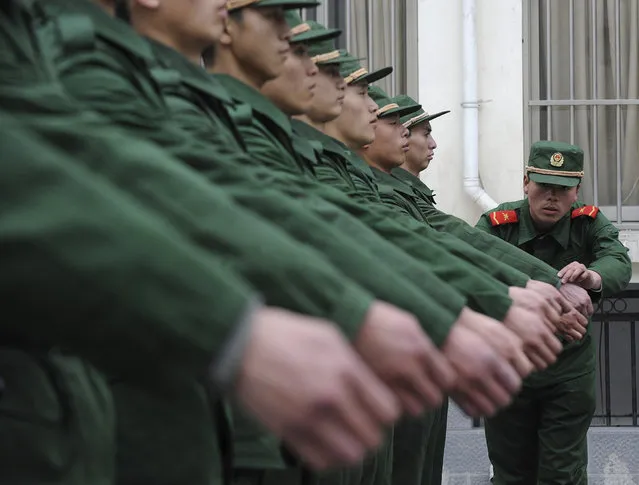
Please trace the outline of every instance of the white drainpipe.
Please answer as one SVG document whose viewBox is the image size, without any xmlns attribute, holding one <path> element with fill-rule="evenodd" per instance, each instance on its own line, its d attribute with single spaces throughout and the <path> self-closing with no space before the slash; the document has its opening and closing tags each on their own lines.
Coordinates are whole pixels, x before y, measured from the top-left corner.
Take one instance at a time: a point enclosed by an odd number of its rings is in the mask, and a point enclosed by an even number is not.
<svg viewBox="0 0 639 485">
<path fill-rule="evenodd" d="M 484 211 L 492 209 L 498 205 L 486 192 L 482 187 L 479 172 L 479 110 L 480 102 L 478 98 L 477 38 L 476 29 L 476 16 L 477 0 L 463 0 L 463 101 L 462 105 L 464 118 L 463 123 L 463 139 L 464 173 L 463 180 L 464 190 L 471 198 Z"/>
</svg>

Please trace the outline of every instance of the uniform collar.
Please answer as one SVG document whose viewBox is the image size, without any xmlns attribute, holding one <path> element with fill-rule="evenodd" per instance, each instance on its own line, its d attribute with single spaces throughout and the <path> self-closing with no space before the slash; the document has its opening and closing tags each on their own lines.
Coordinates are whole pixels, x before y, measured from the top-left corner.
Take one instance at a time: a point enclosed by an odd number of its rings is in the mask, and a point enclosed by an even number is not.
<svg viewBox="0 0 639 485">
<path fill-rule="evenodd" d="M 100 7 L 92 2 L 87 1 L 67 0 L 46 0 L 45 9 L 50 9 L 54 11 L 57 9 L 62 9 L 59 13 L 80 14 L 87 15 L 91 20 L 97 34 L 123 50 L 132 53 L 148 62 L 153 60 L 153 53 L 151 48 L 147 41 L 141 36 L 128 24 L 108 14 Z"/>
<path fill-rule="evenodd" d="M 412 187 L 403 181 L 391 174 L 382 171 L 374 167 L 370 167 L 372 172 L 379 181 L 396 191 L 414 198 L 414 194 L 412 191 Z"/>
<path fill-rule="evenodd" d="M 292 121 L 294 128 L 299 134 L 308 138 L 312 138 L 322 143 L 324 152 L 336 154 L 344 158 L 349 158 L 353 153 L 349 151 L 348 147 L 338 140 L 326 134 L 312 126 L 300 120 L 293 119 Z"/>
<path fill-rule="evenodd" d="M 527 199 L 525 199 L 520 209 L 520 225 L 518 245 L 522 245 L 540 236 L 547 235 L 556 240 L 564 250 L 568 247 L 570 236 L 571 218 L 570 211 L 563 217 L 546 233 L 540 232 L 534 225 L 530 212 L 530 207 Z"/>
<path fill-rule="evenodd" d="M 393 176 L 406 183 L 428 196 L 432 197 L 434 195 L 432 190 L 418 177 L 400 167 L 392 170 L 391 172 Z"/>
<path fill-rule="evenodd" d="M 152 46 L 158 60 L 162 65 L 171 69 L 179 73 L 181 78 L 181 82 L 193 89 L 203 94 L 217 99 L 225 104 L 232 104 L 232 101 L 228 93 L 215 78 L 214 78 L 203 68 L 195 64 L 181 54 L 170 47 L 156 41 L 150 40 Z"/>
<path fill-rule="evenodd" d="M 290 137 L 292 137 L 292 129 L 290 120 L 270 99 L 254 88 L 231 76 L 224 74 L 215 74 L 214 77 L 219 80 L 233 98 L 238 101 L 246 103 L 255 111 L 271 120 Z"/>
</svg>

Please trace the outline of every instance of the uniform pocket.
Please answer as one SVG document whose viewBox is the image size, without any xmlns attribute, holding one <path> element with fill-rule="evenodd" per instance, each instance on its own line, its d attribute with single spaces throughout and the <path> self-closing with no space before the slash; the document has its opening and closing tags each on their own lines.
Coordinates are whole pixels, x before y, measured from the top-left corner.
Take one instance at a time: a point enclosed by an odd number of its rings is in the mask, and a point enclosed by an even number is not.
<svg viewBox="0 0 639 485">
<path fill-rule="evenodd" d="M 36 355 L 16 349 L 0 348 L 0 374 L 4 387 L 0 400 L 0 483 L 30 483 L 39 481 L 54 482 L 63 478 L 72 463 L 76 448 L 70 396 L 65 387 L 63 378 L 46 354 Z"/>
</svg>

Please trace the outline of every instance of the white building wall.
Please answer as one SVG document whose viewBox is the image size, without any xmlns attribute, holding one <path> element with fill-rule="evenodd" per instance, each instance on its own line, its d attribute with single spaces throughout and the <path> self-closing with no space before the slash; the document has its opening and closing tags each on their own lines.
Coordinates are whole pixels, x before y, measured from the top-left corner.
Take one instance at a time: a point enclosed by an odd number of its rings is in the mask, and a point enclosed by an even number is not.
<svg viewBox="0 0 639 485">
<path fill-rule="evenodd" d="M 523 95 L 522 2 L 514 0 L 477 0 L 477 13 L 479 97 L 482 101 L 479 114 L 480 131 L 479 135 L 480 175 L 486 191 L 497 203 L 522 198 L 522 188 L 524 143 L 523 138 Z M 429 112 L 451 109 L 452 113 L 433 121 L 433 133 L 439 146 L 433 164 L 423 176 L 426 183 L 436 191 L 440 208 L 474 224 L 481 212 L 464 192 L 462 184 L 463 164 L 463 141 L 462 74 L 462 0 L 419 0 L 419 100 Z"/>
<path fill-rule="evenodd" d="M 479 98 L 482 102 L 479 113 L 479 141 L 480 175 L 485 190 L 498 203 L 523 198 L 522 181 L 525 156 L 524 145 L 524 115 L 523 0 L 477 0 L 478 74 Z M 463 100 L 462 57 L 462 0 L 419 0 L 418 11 L 419 100 L 430 113 L 450 108 L 452 113 L 433 121 L 433 134 L 438 144 L 435 159 L 422 178 L 436 192 L 439 208 L 474 224 L 482 212 L 463 191 L 463 102 L 477 100 Z M 639 231 L 622 231 L 621 238 L 629 247 L 634 264 L 633 281 L 639 281 Z"/>
</svg>

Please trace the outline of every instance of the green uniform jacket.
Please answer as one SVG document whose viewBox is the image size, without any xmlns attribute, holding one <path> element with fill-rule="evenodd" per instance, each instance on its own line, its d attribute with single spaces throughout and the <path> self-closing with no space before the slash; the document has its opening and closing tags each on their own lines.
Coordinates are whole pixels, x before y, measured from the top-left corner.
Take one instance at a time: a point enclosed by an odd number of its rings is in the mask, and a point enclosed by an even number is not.
<svg viewBox="0 0 639 485">
<path fill-rule="evenodd" d="M 472 233 L 462 238 L 447 231 L 441 232 L 435 231 L 437 239 L 446 247 L 451 246 L 458 247 L 471 253 L 474 258 L 478 258 L 488 267 L 497 265 L 501 270 L 501 274 L 496 277 L 508 284 L 521 286 L 520 281 L 522 275 L 529 276 L 530 268 L 542 265 L 532 263 L 533 258 L 528 258 L 528 264 L 521 264 L 520 251 L 515 251 L 511 248 L 504 251 L 487 251 L 484 244 L 476 247 L 473 243 Z M 396 177 L 372 167 L 369 167 L 378 185 L 381 200 L 389 207 L 417 221 L 422 224 L 426 224 L 430 230 L 434 230 L 418 204 L 418 199 L 413 192 L 411 187 Z M 559 287 L 559 281 L 554 271 L 549 267 L 545 278 Z M 492 239 L 479 234 L 479 241 Z M 468 232 L 474 232 L 469 225 Z M 356 163 L 365 164 L 361 159 Z"/>
<path fill-rule="evenodd" d="M 623 290 L 631 279 L 631 264 L 627 250 L 618 239 L 618 231 L 610 221 L 599 211 L 594 218 L 588 216 L 589 210 L 573 218 L 570 212 L 564 217 L 547 233 L 541 233 L 535 228 L 530 213 L 528 201 L 524 200 L 502 204 L 495 209 L 482 215 L 476 227 L 496 236 L 544 261 L 558 270 L 575 261 L 580 262 L 590 269 L 599 273 L 602 279 L 602 292 L 591 294 L 595 298 L 602 296 L 611 296 Z M 567 380 L 592 371 L 595 365 L 595 354 L 591 334 L 589 333 L 579 342 L 567 344 L 558 361 L 546 371 L 534 375 L 528 380 L 527 385 L 541 385 L 559 380 Z M 514 210 L 517 215 L 517 221 L 492 226 L 490 216 L 494 211 Z M 586 206 L 581 203 L 573 204 L 571 211 Z"/>
<path fill-rule="evenodd" d="M 268 99 L 258 91 L 234 78 L 226 75 L 215 75 L 236 101 L 249 103 L 253 115 L 238 119 L 237 126 L 252 160 L 263 164 L 271 173 L 268 186 L 277 188 L 288 194 L 293 187 L 295 197 L 301 191 L 307 196 L 303 199 L 297 199 L 319 215 L 330 214 L 330 220 L 341 218 L 344 231 L 353 236 L 362 247 L 372 247 L 371 251 L 379 255 L 379 265 L 389 261 L 398 273 L 390 275 L 392 279 L 383 281 L 391 290 L 413 295 L 422 301 L 428 301 L 436 307 L 437 303 L 425 288 L 445 289 L 448 285 L 430 275 L 427 270 L 419 271 L 419 263 L 384 240 L 376 233 L 339 207 L 344 207 L 357 215 L 365 212 L 338 190 L 320 183 L 311 176 L 312 168 L 296 150 L 305 148 L 294 142 L 290 119 Z M 277 459 L 278 447 L 242 416 L 234 418 L 234 446 L 237 466 L 241 468 L 273 468 L 281 465 Z M 391 449 L 389 445 L 385 451 L 366 461 L 362 469 L 366 482 L 373 482 L 376 477 L 380 483 L 384 483 L 390 464 L 385 455 Z M 416 286 L 409 286 L 407 279 L 423 286 L 421 290 Z M 396 260 L 390 259 L 397 253 Z M 309 151 L 314 155 L 312 147 Z"/>
<path fill-rule="evenodd" d="M 182 128 L 207 145 L 207 153 L 215 153 L 221 144 L 233 155 L 227 159 L 215 156 L 202 160 L 197 169 L 213 182 L 221 185 L 238 202 L 275 222 L 298 240 L 320 251 L 343 272 L 379 298 L 394 304 L 416 315 L 435 343 L 441 345 L 465 303 L 463 298 L 445 287 L 441 289 L 445 297 L 435 306 L 432 301 L 421 297 L 422 293 L 411 290 L 393 271 L 382 266 L 376 258 L 345 233 L 350 227 L 341 227 L 328 217 L 321 217 L 309 211 L 308 206 L 301 203 L 308 195 L 292 183 L 287 184 L 296 195 L 292 197 L 270 187 L 279 176 L 242 151 L 243 142 L 235 124 L 252 118 L 252 108 L 245 104 L 228 104 L 229 94 L 216 78 L 207 74 L 200 68 L 165 46 L 154 44 L 157 57 L 181 75 L 180 85 L 164 85 L 163 90 L 174 119 Z M 397 287 L 387 284 L 388 280 L 397 281 Z M 355 332 L 347 332 L 350 337 L 354 336 Z"/>
<path fill-rule="evenodd" d="M 345 232 L 353 237 L 360 246 L 368 248 L 382 262 L 389 264 L 398 274 L 397 282 L 385 281 L 386 285 L 398 290 L 411 281 L 422 288 L 422 299 L 435 300 L 442 298 L 447 299 L 447 295 L 441 292 L 433 293 L 435 287 L 445 281 L 467 297 L 472 306 L 500 318 L 504 314 L 497 314 L 505 307 L 484 305 L 474 298 L 481 293 L 489 299 L 505 301 L 504 293 L 496 290 L 475 274 L 471 266 L 426 240 L 423 253 L 429 256 L 426 265 L 386 240 L 384 236 L 415 238 L 399 225 L 388 224 L 384 217 L 372 213 L 367 206 L 355 203 L 339 190 L 319 182 L 313 177 L 313 164 L 304 157 L 309 152 L 301 147 L 301 140 L 294 141 L 290 119 L 260 92 L 229 76 L 219 76 L 230 94 L 238 101 L 243 100 L 250 103 L 254 111 L 250 123 L 238 123 L 238 127 L 248 148 L 251 159 L 262 162 L 273 174 L 283 173 L 278 183 L 271 180 L 271 185 L 275 185 L 285 192 L 290 191 L 292 186 L 297 193 L 304 193 L 310 210 L 314 210 L 321 214 L 331 214 L 331 221 L 339 221 Z M 431 277 L 431 269 L 441 280 Z M 441 289 L 452 291 L 451 287 L 445 286 Z M 367 226 L 372 226 L 377 232 Z"/>
<path fill-rule="evenodd" d="M 380 191 L 376 180 L 367 164 L 340 142 L 299 121 L 295 121 L 294 126 L 299 136 L 322 142 L 323 150 L 314 167 L 317 177 L 322 181 L 338 188 L 360 204 L 372 208 L 369 212 L 382 219 L 388 227 L 401 232 L 403 237 L 394 237 L 391 241 L 419 260 L 432 262 L 436 268 L 442 249 L 465 261 L 473 267 L 473 274 L 483 279 L 489 284 L 496 285 L 504 292 L 505 288 L 499 281 L 515 286 L 525 286 L 529 278 L 522 273 L 490 257 L 452 236 L 437 232 L 428 225 L 417 221 L 407 213 L 399 210 L 396 206 L 388 207 L 384 202 L 384 193 Z M 495 300 L 490 299 L 487 295 L 482 295 L 484 305 L 495 305 Z M 474 285 L 466 290 L 471 292 L 483 286 Z M 433 242 L 440 252 L 431 252 L 429 248 L 433 247 Z M 494 314 L 486 313 L 494 318 Z"/>
<path fill-rule="evenodd" d="M 1 117 L 0 136 L 3 149 L 0 184 L 3 195 L 0 205 L 0 230 L 3 246 L 2 297 L 9 317 L 1 326 L 0 376 L 7 385 L 0 399 L 1 459 L 0 476 L 5 483 L 112 484 L 115 422 L 106 385 L 91 367 L 68 356 L 79 356 L 113 375 L 127 376 L 131 381 L 149 385 L 154 379 L 166 384 L 176 374 L 207 377 L 209 368 L 255 307 L 253 291 L 220 262 L 199 251 L 164 221 L 133 202 L 128 196 L 72 161 L 69 155 L 41 142 L 34 133 L 23 130 L 20 120 Z M 0 32 L 7 32 L 6 18 L 0 14 Z M 215 453 L 216 440 L 209 440 L 210 452 Z M 16 27 L 16 17 L 9 18 Z"/>
<path fill-rule="evenodd" d="M 211 251 L 224 256 L 226 266 L 232 267 L 263 293 L 267 303 L 330 319 L 344 327 L 349 334 L 355 334 L 373 297 L 341 274 L 319 254 L 298 244 L 273 225 L 234 204 L 221 189 L 212 186 L 166 153 L 170 153 L 182 160 L 189 157 L 211 159 L 217 157 L 212 148 L 195 140 L 174 123 L 157 85 L 145 65 L 153 62 L 153 54 L 148 43 L 126 25 L 104 13 L 99 7 L 83 0 L 47 0 L 45 8 L 51 15 L 50 22 L 41 28 L 41 37 L 57 31 L 61 51 L 67 55 L 54 58 L 60 81 L 67 92 L 84 107 L 98 112 L 137 138 L 147 138 L 161 145 L 164 152 L 142 142 L 137 148 L 129 143 L 129 153 L 140 153 L 134 160 L 118 163 L 102 163 L 86 160 L 92 167 L 117 180 L 159 211 L 193 239 Z M 155 68 L 155 76 L 163 82 L 172 82 L 180 77 L 176 72 Z M 109 145 L 108 149 L 119 148 L 110 140 L 95 140 Z M 128 170 L 130 179 L 126 181 L 118 171 Z M 94 27 L 90 30 L 77 19 L 87 20 Z M 70 122 L 80 123 L 82 116 L 77 114 Z M 141 156 L 146 149 L 152 150 L 147 157 Z M 118 162 L 115 153 L 111 161 Z"/>
<path fill-rule="evenodd" d="M 39 72 L 35 66 L 47 65 L 32 52 L 32 62 L 12 63 L 12 77 L 4 77 L 0 87 L 1 104 L 57 146 L 71 151 L 70 159 L 109 179 L 146 207 L 166 218 L 166 223 L 210 253 L 224 257 L 216 262 L 228 271 L 240 273 L 256 287 L 261 287 L 269 303 L 332 319 L 353 335 L 357 331 L 373 297 L 341 274 L 318 253 L 297 243 L 269 223 L 240 207 L 200 176 L 158 148 L 111 128 L 104 118 L 81 111 L 102 83 L 117 90 L 110 104 L 115 107 L 125 99 L 117 88 L 128 84 L 110 84 L 119 78 L 108 74 L 134 75 L 139 64 L 131 61 L 114 71 L 120 65 L 112 59 L 132 60 L 121 53 L 142 46 L 149 52 L 147 43 L 118 45 L 115 58 L 98 56 L 93 48 L 87 53 L 86 35 L 98 43 L 102 39 L 96 36 L 97 28 L 83 13 L 67 18 L 66 11 L 42 25 L 40 36 L 51 41 L 47 48 L 53 50 L 55 40 L 64 40 L 67 56 L 58 71 L 70 74 L 62 80 L 78 82 L 78 91 L 87 94 L 81 105 L 73 103 L 51 80 L 49 72 Z M 214 437 L 208 390 L 191 374 L 171 381 L 139 384 L 114 373 L 112 383 L 118 411 L 118 480 L 122 483 L 201 483 L 216 475 Z M 163 116 L 162 97 L 149 118 L 127 110 L 140 101 L 133 96 L 130 105 L 119 105 L 125 111 L 123 125 L 131 129 L 138 125 L 142 134 L 150 118 Z M 25 74 L 16 90 L 11 85 L 17 73 Z M 102 114 L 115 114 L 119 111 L 103 104 Z M 147 83 L 145 95 L 151 99 L 155 88 Z M 50 2 L 45 7 L 52 9 L 68 5 Z M 87 69 L 73 70 L 77 59 Z M 215 292 L 215 286 L 202 286 L 201 291 Z M 166 137 L 184 135 L 178 130 L 175 135 L 167 128 Z M 93 7 L 90 3 L 76 2 L 83 8 Z M 175 442 L 186 444 L 176 450 Z M 100 74 L 92 80 L 90 73 Z"/>
<path fill-rule="evenodd" d="M 450 233 L 490 256 L 509 265 L 536 280 L 546 282 L 556 287 L 560 287 L 560 280 L 552 267 L 540 260 L 531 256 L 512 246 L 504 243 L 498 238 L 488 236 L 482 231 L 477 230 L 460 218 L 447 214 L 434 207 L 434 195 L 431 189 L 418 178 L 404 169 L 398 168 L 391 172 L 393 176 L 411 186 L 413 194 L 409 195 L 414 200 L 425 221 L 432 227 L 441 232 Z"/>
</svg>

